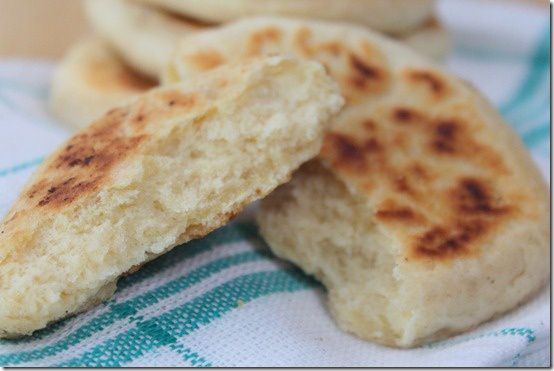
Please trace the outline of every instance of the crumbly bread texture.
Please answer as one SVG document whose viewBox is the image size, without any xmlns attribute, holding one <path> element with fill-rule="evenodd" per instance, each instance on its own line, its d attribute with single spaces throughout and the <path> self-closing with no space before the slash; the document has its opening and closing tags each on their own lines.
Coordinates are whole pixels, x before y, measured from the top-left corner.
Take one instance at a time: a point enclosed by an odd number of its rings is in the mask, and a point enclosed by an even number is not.
<svg viewBox="0 0 554 371">
<path fill-rule="evenodd" d="M 155 81 L 149 79 L 134 71 L 122 61 L 106 43 L 96 38 L 91 38 L 80 42 L 73 46 L 66 54 L 58 66 L 53 78 L 49 100 L 50 109 L 58 119 L 74 128 L 82 128 L 101 116 L 111 109 L 129 102 L 140 94 L 157 85 Z"/>
<path fill-rule="evenodd" d="M 238 22 L 216 31 L 209 31 L 187 38 L 180 47 L 166 73 L 166 80 L 173 81 L 225 62 L 241 60 L 264 53 L 283 53 L 318 60 L 339 83 L 348 102 L 332 123 L 317 161 L 299 171 L 292 181 L 263 200 L 258 219 L 262 234 L 276 254 L 295 263 L 321 280 L 329 290 L 329 303 L 332 313 L 342 328 L 363 338 L 392 346 L 409 347 L 463 331 L 514 307 L 540 288 L 549 276 L 549 207 L 548 190 L 542 177 L 520 140 L 485 99 L 470 86 L 402 45 L 362 28 L 337 24 L 276 18 L 258 18 Z"/>
<path fill-rule="evenodd" d="M 431 0 L 294 0 L 234 0 L 230 1 L 210 0 L 141 0 L 142 2 L 158 6 L 190 17 L 197 18 L 204 21 L 216 23 L 234 21 L 245 16 L 269 15 L 307 17 L 325 20 L 351 22 L 366 26 L 378 31 L 392 34 L 409 32 L 417 28 L 430 18 L 434 11 L 435 2 Z"/>
<path fill-rule="evenodd" d="M 317 63 L 278 57 L 270 57 L 222 68 L 182 82 L 149 91 L 129 105 L 115 109 L 76 134 L 42 164 L 0 226 L 0 337 L 29 334 L 53 321 L 82 310 L 109 297 L 115 290 L 118 277 L 177 245 L 202 236 L 223 224 L 250 202 L 262 197 L 290 178 L 291 172 L 318 153 L 331 116 L 339 110 L 344 102 L 334 82 Z"/>
<path fill-rule="evenodd" d="M 111 45 L 132 68 L 152 78 L 156 79 L 171 54 L 176 43 L 183 37 L 195 31 L 204 27 L 204 26 L 190 20 L 163 12 L 146 5 L 128 0 L 86 0 L 85 5 L 86 15 L 95 32 Z"/>
</svg>

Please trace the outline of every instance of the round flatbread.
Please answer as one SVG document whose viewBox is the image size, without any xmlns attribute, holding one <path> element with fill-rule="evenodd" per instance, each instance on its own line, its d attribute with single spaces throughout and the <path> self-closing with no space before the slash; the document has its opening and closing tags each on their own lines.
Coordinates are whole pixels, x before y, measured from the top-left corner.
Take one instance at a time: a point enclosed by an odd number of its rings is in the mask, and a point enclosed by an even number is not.
<svg viewBox="0 0 554 371">
<path fill-rule="evenodd" d="M 340 85 L 347 104 L 333 122 L 317 161 L 301 169 L 291 182 L 263 200 L 258 219 L 262 235 L 276 254 L 295 263 L 322 281 L 328 289 L 331 312 L 342 328 L 363 338 L 398 347 L 409 347 L 464 331 L 516 306 L 542 287 L 549 275 L 549 194 L 545 182 L 520 140 L 485 99 L 469 85 L 402 45 L 361 27 L 323 22 L 264 17 L 243 20 L 216 30 L 199 33 L 183 40 L 165 74 L 165 81 L 174 81 L 209 70 L 224 63 L 235 63 L 260 55 L 278 53 L 320 61 Z"/>
<path fill-rule="evenodd" d="M 87 0 L 85 4 L 86 14 L 94 30 L 117 51 L 132 68 L 152 78 L 157 78 L 161 70 L 169 58 L 177 41 L 203 26 L 180 17 L 176 17 L 153 8 L 127 0 Z"/>
<path fill-rule="evenodd" d="M 279 185 L 289 180 L 292 172 L 319 152 L 330 118 L 344 104 L 336 85 L 320 64 L 279 57 L 271 57 L 227 67 L 172 85 L 148 91 L 128 105 L 114 109 L 76 134 L 44 161 L 0 225 L 0 337 L 28 334 L 50 322 L 85 309 L 111 296 L 115 290 L 118 277 L 180 244 L 202 236 L 225 223 L 249 203 L 266 195 Z"/>
<path fill-rule="evenodd" d="M 313 18 L 327 20 L 351 22 L 367 26 L 378 31 L 392 34 L 403 33 L 414 30 L 424 23 L 434 13 L 434 0 L 293 0 L 233 0 L 229 1 L 211 0 L 142 0 L 142 2 L 159 6 L 174 12 L 205 21 L 217 23 L 233 21 L 246 16 L 265 15 L 274 15 Z"/>
<path fill-rule="evenodd" d="M 68 51 L 58 66 L 53 78 L 49 100 L 50 108 L 54 115 L 63 122 L 75 128 L 82 128 L 114 107 L 125 104 L 138 95 L 157 85 L 156 82 L 139 74 L 126 65 L 106 43 L 98 39 L 88 39 L 77 44 Z"/>
</svg>

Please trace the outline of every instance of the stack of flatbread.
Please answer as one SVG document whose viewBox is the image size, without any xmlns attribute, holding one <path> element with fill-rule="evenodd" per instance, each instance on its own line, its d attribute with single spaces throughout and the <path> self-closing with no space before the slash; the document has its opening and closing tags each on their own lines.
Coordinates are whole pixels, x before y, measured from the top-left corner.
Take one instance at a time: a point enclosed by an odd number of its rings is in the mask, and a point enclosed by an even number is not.
<svg viewBox="0 0 554 371">
<path fill-rule="evenodd" d="M 123 103 L 158 83 L 161 72 L 168 61 L 179 40 L 193 33 L 210 29 L 248 16 L 265 15 L 283 15 L 303 18 L 307 17 L 356 24 L 381 32 L 406 44 L 420 53 L 438 61 L 444 59 L 450 48 L 448 33 L 436 18 L 434 0 L 347 0 L 343 1 L 327 0 L 234 0 L 228 1 L 204 0 L 89 0 L 84 3 L 87 16 L 97 36 L 81 42 L 73 47 L 64 58 L 54 81 L 51 105 L 53 112 L 64 122 L 74 127 L 81 127 L 119 103 Z"/>
<path fill-rule="evenodd" d="M 249 203 L 261 199 L 256 218 L 262 236 L 276 255 L 294 263 L 327 286 L 329 311 L 341 328 L 361 338 L 396 347 L 411 347 L 468 330 L 519 305 L 539 290 L 549 277 L 549 207 L 547 186 L 519 138 L 479 92 L 409 46 L 382 34 L 413 32 L 432 17 L 431 1 L 176 0 L 141 1 L 91 0 L 87 8 L 102 37 L 75 47 L 61 64 L 53 86 L 53 106 L 66 106 L 66 118 L 84 126 L 40 167 L 0 226 L 0 337 L 25 335 L 65 316 L 84 310 L 113 295 L 118 277 L 184 242 L 199 238 L 228 221 Z"/>
</svg>

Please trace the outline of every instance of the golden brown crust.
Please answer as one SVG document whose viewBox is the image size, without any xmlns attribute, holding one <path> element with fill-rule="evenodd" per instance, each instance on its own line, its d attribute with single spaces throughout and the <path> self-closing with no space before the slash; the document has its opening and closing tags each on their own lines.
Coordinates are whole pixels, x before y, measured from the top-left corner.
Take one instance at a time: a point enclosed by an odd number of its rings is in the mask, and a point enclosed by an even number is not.
<svg viewBox="0 0 554 371">
<path fill-rule="evenodd" d="M 502 154 L 487 143 L 477 139 L 477 134 L 486 129 L 486 125 L 478 115 L 459 104 L 450 104 L 449 100 L 456 97 L 446 79 L 433 70 L 417 69 L 405 69 L 398 74 L 406 77 L 406 88 L 424 101 L 432 100 L 441 109 L 439 114 L 430 114 L 423 109 L 402 105 L 384 105 L 364 119 L 354 116 L 356 121 L 339 124 L 326 136 L 320 158 L 347 182 L 354 182 L 360 192 L 379 204 L 374 214 L 379 222 L 396 229 L 401 228 L 408 248 L 405 255 L 411 259 L 437 260 L 478 254 L 484 240 L 495 231 L 522 216 L 523 203 L 533 198 L 524 188 L 514 191 L 500 179 L 509 179 L 511 171 Z"/>
<path fill-rule="evenodd" d="M 145 138 L 143 134 L 126 135 L 120 130 L 123 123 L 129 114 L 128 109 L 119 108 L 111 111 L 104 117 L 98 121 L 88 130 L 76 136 L 69 141 L 61 152 L 49 164 L 43 171 L 49 174 L 48 180 L 41 181 L 33 186 L 27 194 L 29 199 L 36 200 L 36 207 L 48 207 L 53 208 L 65 206 L 90 191 L 97 189 L 107 177 L 115 165 L 130 154 Z"/>
<path fill-rule="evenodd" d="M 157 119 L 193 109 L 199 102 L 199 98 L 195 95 L 168 89 L 164 89 L 151 94 L 148 99 L 139 100 L 130 106 L 112 109 L 101 118 L 75 135 L 54 155 L 42 166 L 35 176 L 36 181 L 31 183 L 21 196 L 17 204 L 18 208 L 10 213 L 6 223 L 8 225 L 25 213 L 33 210 L 42 212 L 64 208 L 97 190 L 110 180 L 114 170 L 121 163 L 138 152 L 138 147 L 148 140 L 153 125 Z"/>
<path fill-rule="evenodd" d="M 369 117 L 356 124 L 349 123 L 346 130 L 337 126 L 326 136 L 320 157 L 342 178 L 354 182 L 362 193 L 370 198 L 376 197 L 377 206 L 375 214 L 377 220 L 385 225 L 413 230 L 409 235 L 409 250 L 405 254 L 411 258 L 453 258 L 457 256 L 476 254 L 483 239 L 499 227 L 514 220 L 519 216 L 518 210 L 525 197 L 509 191 L 496 180 L 506 175 L 508 171 L 500 153 L 475 138 L 469 122 L 452 111 L 450 116 L 432 117 L 425 112 L 404 106 L 393 106 L 379 115 Z M 467 171 L 461 170 L 464 164 L 471 164 Z M 412 154 L 418 152 L 424 155 L 418 158 Z"/>
<path fill-rule="evenodd" d="M 201 237 L 225 223 L 249 203 L 266 195 L 288 179 L 300 165 L 317 155 L 329 120 L 344 104 L 337 87 L 319 64 L 283 57 L 272 57 L 230 66 L 178 83 L 151 90 L 125 106 L 113 109 L 65 142 L 42 165 L 31 179 L 0 228 L 0 338 L 12 334 L 29 334 L 50 322 L 110 296 L 120 275 L 188 240 Z M 299 90 L 291 95 L 291 87 Z"/>
<path fill-rule="evenodd" d="M 339 83 L 347 104 L 327 135 L 319 158 L 354 193 L 367 199 L 373 208 L 377 222 L 401 240 L 405 256 L 418 260 L 443 260 L 476 255 L 495 232 L 517 221 L 538 217 L 538 200 L 542 195 L 535 195 L 532 185 L 542 182 L 522 174 L 526 171 L 522 163 L 528 155 L 521 149 L 514 155 L 506 126 L 482 97 L 461 81 L 407 50 L 364 29 L 346 25 L 271 17 L 247 20 L 188 39 L 177 54 L 184 74 L 196 72 L 196 66 L 189 57 L 208 50 L 226 61 L 243 60 L 260 53 L 286 53 L 319 61 Z"/>
</svg>

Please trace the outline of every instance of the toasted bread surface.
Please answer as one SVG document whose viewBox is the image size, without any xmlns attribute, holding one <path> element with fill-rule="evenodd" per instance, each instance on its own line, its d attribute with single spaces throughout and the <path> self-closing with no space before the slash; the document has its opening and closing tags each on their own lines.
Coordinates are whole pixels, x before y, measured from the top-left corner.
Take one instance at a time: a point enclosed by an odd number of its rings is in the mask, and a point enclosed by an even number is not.
<svg viewBox="0 0 554 371">
<path fill-rule="evenodd" d="M 485 99 L 467 83 L 405 47 L 371 31 L 351 25 L 273 17 L 261 17 L 243 20 L 216 30 L 188 37 L 180 46 L 166 72 L 165 79 L 171 81 L 226 63 L 245 60 L 257 55 L 280 53 L 320 61 L 338 82 L 346 99 L 346 106 L 333 121 L 313 170 L 307 167 L 299 171 L 293 181 L 265 199 L 258 217 L 262 234 L 277 254 L 294 262 L 323 281 L 329 290 L 330 308 L 341 327 L 363 338 L 398 347 L 408 347 L 465 330 L 514 307 L 539 289 L 548 278 L 549 226 L 548 187 L 520 140 Z"/>
<path fill-rule="evenodd" d="M 128 105 L 116 108 L 77 133 L 45 161 L 33 176 L 0 226 L 0 337 L 28 334 L 50 322 L 79 311 L 110 296 L 120 275 L 184 242 L 204 235 L 229 220 L 247 204 L 262 197 L 290 178 L 292 171 L 318 153 L 330 117 L 340 109 L 343 101 L 336 86 L 319 64 L 280 57 L 269 57 L 222 68 L 182 82 L 149 91 Z"/>
</svg>

